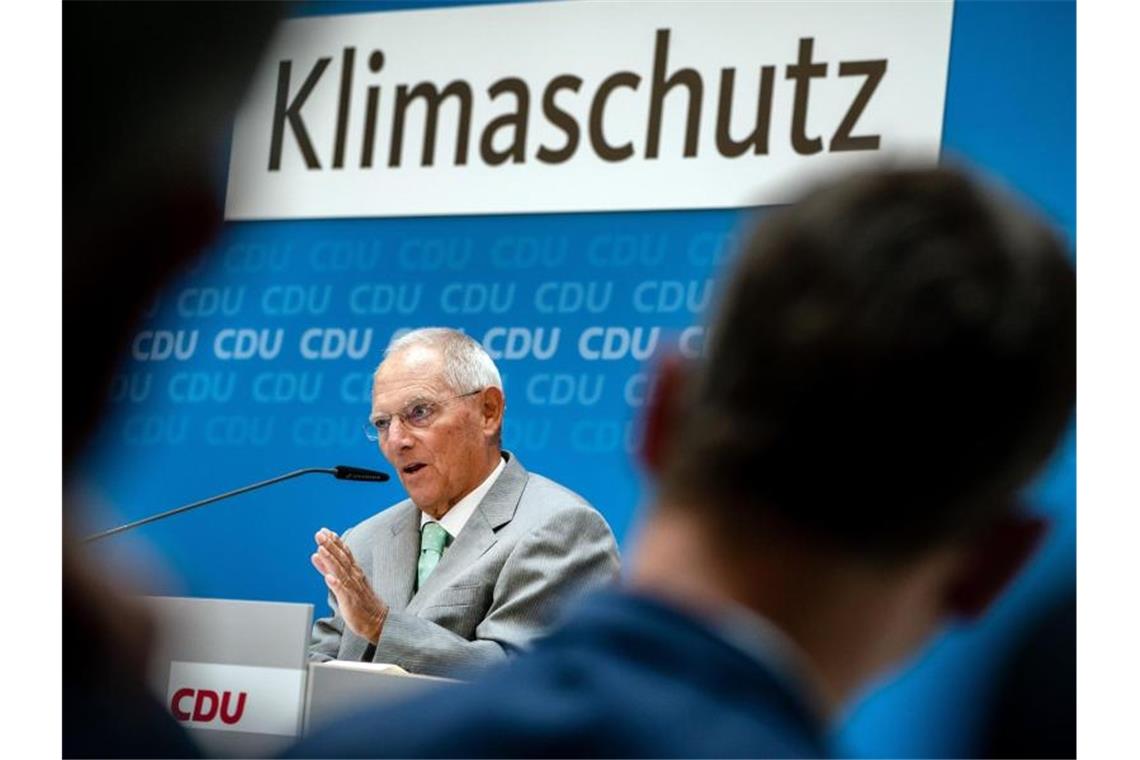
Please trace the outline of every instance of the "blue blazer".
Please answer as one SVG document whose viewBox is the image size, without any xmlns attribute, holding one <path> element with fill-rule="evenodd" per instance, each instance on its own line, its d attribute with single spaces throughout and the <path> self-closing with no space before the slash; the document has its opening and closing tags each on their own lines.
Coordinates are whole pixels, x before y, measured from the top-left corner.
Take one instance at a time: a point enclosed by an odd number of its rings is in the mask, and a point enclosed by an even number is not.
<svg viewBox="0 0 1140 760">
<path fill-rule="evenodd" d="M 730 644 L 703 622 L 658 601 L 611 590 L 589 598 L 557 632 L 536 644 L 532 651 L 470 683 L 432 691 L 425 696 L 395 706 L 362 711 L 308 738 L 292 752 L 300 757 L 822 757 L 828 755 L 823 726 L 805 702 L 759 661 Z"/>
</svg>

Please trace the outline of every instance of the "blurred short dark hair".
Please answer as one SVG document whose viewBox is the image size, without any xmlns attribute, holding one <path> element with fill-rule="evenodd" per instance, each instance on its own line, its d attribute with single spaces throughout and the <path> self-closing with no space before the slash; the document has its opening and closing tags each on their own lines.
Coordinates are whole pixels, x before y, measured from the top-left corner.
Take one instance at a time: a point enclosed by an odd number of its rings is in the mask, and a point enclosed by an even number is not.
<svg viewBox="0 0 1140 760">
<path fill-rule="evenodd" d="M 103 411 L 107 385 L 141 309 L 170 276 L 199 255 L 221 224 L 221 182 L 228 127 L 259 60 L 288 6 L 273 2 L 69 2 L 63 7 L 63 235 L 64 469 L 74 461 Z"/>
<path fill-rule="evenodd" d="M 972 530 L 1011 505 L 1018 490 L 1047 458 L 1071 417 L 1075 392 L 1075 275 L 1061 240 L 1037 217 L 957 170 L 888 170 L 857 175 L 811 193 L 763 220 L 731 272 L 709 334 L 706 357 L 690 369 L 663 473 L 665 495 L 737 534 L 775 520 L 858 555 L 886 559 L 906 557 Z"/>
</svg>

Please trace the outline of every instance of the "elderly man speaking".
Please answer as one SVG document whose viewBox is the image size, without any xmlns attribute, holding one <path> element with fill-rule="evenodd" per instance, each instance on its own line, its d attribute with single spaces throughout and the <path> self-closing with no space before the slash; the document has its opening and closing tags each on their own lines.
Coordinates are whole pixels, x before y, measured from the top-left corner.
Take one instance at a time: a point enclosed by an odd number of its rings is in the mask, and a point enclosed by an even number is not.
<svg viewBox="0 0 1140 760">
<path fill-rule="evenodd" d="M 374 375 L 369 432 L 397 473 L 410 497 L 339 535 L 323 527 L 316 535 L 317 549 L 310 559 L 328 585 L 333 616 L 315 622 L 309 658 L 394 663 L 414 673 L 453 676 L 503 659 L 542 632 L 561 600 L 573 593 L 613 581 L 620 570 L 614 538 L 602 516 L 577 494 L 524 468 L 519 460 L 499 446 L 505 401 L 499 372 L 481 345 L 463 333 L 440 327 L 412 331 L 392 342 Z"/>
</svg>

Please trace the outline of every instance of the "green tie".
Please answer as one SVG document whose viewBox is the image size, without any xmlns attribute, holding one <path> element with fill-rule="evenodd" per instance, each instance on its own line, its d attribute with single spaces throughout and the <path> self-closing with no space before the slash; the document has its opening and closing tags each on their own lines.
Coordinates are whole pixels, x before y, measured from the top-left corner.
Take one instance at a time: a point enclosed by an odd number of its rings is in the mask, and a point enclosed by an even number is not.
<svg viewBox="0 0 1140 760">
<path fill-rule="evenodd" d="M 421 530 L 421 550 L 418 562 L 417 590 L 422 587 L 440 560 L 449 538 L 447 531 L 438 522 L 427 522 Z"/>
</svg>

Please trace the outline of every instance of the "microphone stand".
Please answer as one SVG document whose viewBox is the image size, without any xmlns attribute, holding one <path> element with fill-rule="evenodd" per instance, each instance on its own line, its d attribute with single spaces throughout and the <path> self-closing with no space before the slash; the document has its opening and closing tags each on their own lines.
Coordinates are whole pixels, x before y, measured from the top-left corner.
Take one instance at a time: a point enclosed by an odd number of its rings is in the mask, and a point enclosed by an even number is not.
<svg viewBox="0 0 1140 760">
<path fill-rule="evenodd" d="M 333 475 L 339 479 L 381 482 L 388 479 L 387 474 L 342 466 L 332 468 L 306 468 L 297 470 L 266 480 L 245 486 L 119 526 L 84 537 L 80 542 L 86 544 L 99 540 L 181 513 L 195 509 L 212 503 L 304 475 L 317 473 Z M 368 477 L 360 477 L 360 473 L 366 474 Z"/>
</svg>

